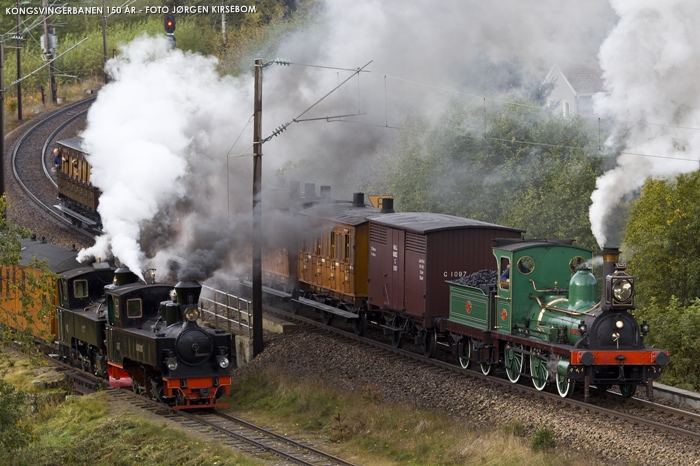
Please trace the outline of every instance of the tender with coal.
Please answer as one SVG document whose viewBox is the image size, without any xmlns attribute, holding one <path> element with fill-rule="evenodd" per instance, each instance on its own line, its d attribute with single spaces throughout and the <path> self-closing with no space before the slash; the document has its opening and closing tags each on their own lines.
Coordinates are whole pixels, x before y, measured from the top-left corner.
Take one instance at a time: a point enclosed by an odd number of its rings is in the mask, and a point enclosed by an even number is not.
<svg viewBox="0 0 700 466">
<path fill-rule="evenodd" d="M 458 278 L 455 282 L 462 285 L 473 287 L 478 287 L 481 285 L 496 285 L 498 279 L 498 275 L 496 271 L 487 269 L 483 269 L 474 273 Z"/>
</svg>

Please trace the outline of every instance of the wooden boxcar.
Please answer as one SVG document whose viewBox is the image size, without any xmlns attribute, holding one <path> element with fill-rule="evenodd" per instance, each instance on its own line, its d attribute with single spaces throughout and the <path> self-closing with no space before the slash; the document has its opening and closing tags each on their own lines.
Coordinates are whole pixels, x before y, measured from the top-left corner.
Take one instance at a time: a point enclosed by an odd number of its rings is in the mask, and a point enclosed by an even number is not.
<svg viewBox="0 0 700 466">
<path fill-rule="evenodd" d="M 449 314 L 449 288 L 446 282 L 483 269 L 493 267 L 492 241 L 497 238 L 521 238 L 522 230 L 449 215 L 429 213 L 392 213 L 369 218 L 369 281 L 368 300 L 369 310 L 388 310 L 397 312 L 404 318 L 415 322 L 426 328 L 436 327 L 436 319 L 446 318 Z"/>
</svg>

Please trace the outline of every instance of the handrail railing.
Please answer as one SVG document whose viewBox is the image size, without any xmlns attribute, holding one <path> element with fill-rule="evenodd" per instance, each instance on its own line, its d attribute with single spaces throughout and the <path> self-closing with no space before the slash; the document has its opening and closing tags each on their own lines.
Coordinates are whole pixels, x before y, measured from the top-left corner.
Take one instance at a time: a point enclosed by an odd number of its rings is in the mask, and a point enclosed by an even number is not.
<svg viewBox="0 0 700 466">
<path fill-rule="evenodd" d="M 225 322 L 228 332 L 243 335 L 247 334 L 249 338 L 252 338 L 252 302 L 248 300 L 205 285 L 203 285 L 200 297 L 200 304 L 203 314 L 207 314 L 211 318 L 213 317 L 215 327 L 219 328 L 219 321 Z"/>
</svg>

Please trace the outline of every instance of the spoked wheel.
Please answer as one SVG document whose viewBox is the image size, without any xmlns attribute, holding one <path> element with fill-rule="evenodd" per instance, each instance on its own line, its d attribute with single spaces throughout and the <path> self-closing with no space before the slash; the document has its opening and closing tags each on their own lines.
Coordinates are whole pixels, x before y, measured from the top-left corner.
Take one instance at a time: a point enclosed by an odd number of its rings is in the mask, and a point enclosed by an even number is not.
<svg viewBox="0 0 700 466">
<path fill-rule="evenodd" d="M 322 320 L 325 325 L 331 325 L 332 323 L 334 318 L 334 314 L 331 313 L 326 311 L 322 311 Z"/>
<path fill-rule="evenodd" d="M 353 321 L 353 325 L 354 331 L 357 336 L 364 336 L 366 331 L 367 323 L 367 316 L 365 312 L 359 312 L 358 317 Z"/>
<path fill-rule="evenodd" d="M 401 348 L 403 344 L 403 333 L 399 330 L 393 330 L 391 337 L 392 345 L 396 348 Z M 393 326 L 397 328 L 402 328 L 404 323 L 401 317 L 395 317 L 393 322 Z"/>
<path fill-rule="evenodd" d="M 505 359 L 506 373 L 509 380 L 513 383 L 517 383 L 520 378 L 523 361 L 523 356 L 522 352 L 523 346 L 520 344 L 515 344 L 512 346 L 505 350 Z"/>
<path fill-rule="evenodd" d="M 637 384 L 635 383 L 630 383 L 628 384 L 620 384 L 619 387 L 621 393 L 623 398 L 628 398 L 632 397 L 635 393 L 637 388 Z"/>
<path fill-rule="evenodd" d="M 470 364 L 471 353 L 472 347 L 472 340 L 469 338 L 464 338 L 459 341 L 457 349 L 458 353 L 458 357 L 460 365 L 463 369 L 467 369 Z"/>
<path fill-rule="evenodd" d="M 595 392 L 598 393 L 602 394 L 606 392 L 610 387 L 610 385 L 606 384 L 599 384 L 601 383 L 597 384 L 593 387 Z"/>
<path fill-rule="evenodd" d="M 392 334 L 391 338 L 393 347 L 397 348 L 401 348 L 403 344 L 403 339 L 400 331 L 393 331 Z"/>
<path fill-rule="evenodd" d="M 574 386 L 574 382 L 565 376 L 560 375 L 557 370 L 556 379 L 557 391 L 561 397 L 566 398 L 572 395 Z"/>
<path fill-rule="evenodd" d="M 531 353 L 530 358 L 530 373 L 532 377 L 532 381 L 535 388 L 539 391 L 543 390 L 546 387 L 548 378 L 547 361 L 540 356 Z"/>
<path fill-rule="evenodd" d="M 425 357 L 431 358 L 435 356 L 437 344 L 437 332 L 433 331 L 426 331 L 423 348 L 423 352 Z"/>
<path fill-rule="evenodd" d="M 480 365 L 482 373 L 485 375 L 489 375 L 490 374 L 492 369 L 492 365 L 487 363 L 481 363 Z"/>
<path fill-rule="evenodd" d="M 150 391 L 151 399 L 155 401 L 162 402 L 164 401 L 164 394 L 162 381 L 158 381 L 154 379 L 150 379 L 151 386 Z"/>
</svg>

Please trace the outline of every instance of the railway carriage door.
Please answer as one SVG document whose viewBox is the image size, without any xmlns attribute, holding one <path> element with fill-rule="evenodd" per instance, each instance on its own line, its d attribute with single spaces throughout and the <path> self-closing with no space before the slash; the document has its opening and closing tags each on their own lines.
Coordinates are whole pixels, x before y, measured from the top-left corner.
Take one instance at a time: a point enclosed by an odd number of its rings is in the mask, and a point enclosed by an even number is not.
<svg viewBox="0 0 700 466">
<path fill-rule="evenodd" d="M 390 230 L 392 239 L 391 248 L 391 289 L 389 293 L 389 297 L 390 307 L 397 309 L 404 309 L 404 256 L 405 232 L 400 230 Z"/>
</svg>

